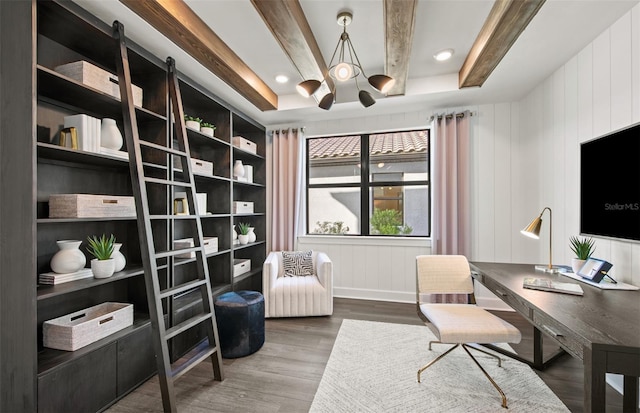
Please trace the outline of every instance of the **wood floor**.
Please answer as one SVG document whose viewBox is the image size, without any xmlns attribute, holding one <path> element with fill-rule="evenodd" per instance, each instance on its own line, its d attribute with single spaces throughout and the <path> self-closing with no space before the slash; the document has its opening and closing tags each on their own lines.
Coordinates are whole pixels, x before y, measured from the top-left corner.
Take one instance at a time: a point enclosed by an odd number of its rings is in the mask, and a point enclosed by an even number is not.
<svg viewBox="0 0 640 413">
<path fill-rule="evenodd" d="M 203 363 L 180 379 L 176 384 L 179 411 L 193 413 L 216 412 L 307 412 L 312 401 L 343 319 L 354 319 L 409 324 L 422 324 L 415 312 L 415 304 L 406 304 L 344 299 L 335 298 L 333 316 L 266 320 L 266 342 L 262 349 L 253 355 L 238 359 L 224 360 L 226 379 L 222 382 L 213 382 L 211 364 Z M 537 373 L 572 412 L 583 412 L 583 372 L 581 361 L 566 355 L 556 361 L 544 371 Z M 163 411 L 157 378 L 154 378 L 107 410 L 111 413 L 125 413 Z M 533 331 L 527 321 L 515 313 L 495 312 L 522 330 L 523 340 L 519 345 L 511 345 L 521 356 L 530 357 Z M 610 387 L 607 392 L 607 412 L 622 412 L 622 397 Z"/>
</svg>

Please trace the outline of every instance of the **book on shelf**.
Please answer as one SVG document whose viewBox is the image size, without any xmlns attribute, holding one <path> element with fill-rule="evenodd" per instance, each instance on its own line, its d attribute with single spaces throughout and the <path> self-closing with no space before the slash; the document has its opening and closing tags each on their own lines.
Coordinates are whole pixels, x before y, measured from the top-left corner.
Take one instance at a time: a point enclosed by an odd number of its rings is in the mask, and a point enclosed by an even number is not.
<svg viewBox="0 0 640 413">
<path fill-rule="evenodd" d="M 59 273 L 51 272 L 43 273 L 39 275 L 39 284 L 54 285 L 69 282 L 85 278 L 89 278 L 93 277 L 93 274 L 91 268 L 85 268 L 78 271 L 71 273 Z"/>
<path fill-rule="evenodd" d="M 523 282 L 523 287 L 531 289 L 546 291 L 562 293 L 576 295 L 583 295 L 583 291 L 580 285 L 572 283 L 567 283 L 555 281 L 549 279 L 543 278 L 525 278 Z"/>
</svg>

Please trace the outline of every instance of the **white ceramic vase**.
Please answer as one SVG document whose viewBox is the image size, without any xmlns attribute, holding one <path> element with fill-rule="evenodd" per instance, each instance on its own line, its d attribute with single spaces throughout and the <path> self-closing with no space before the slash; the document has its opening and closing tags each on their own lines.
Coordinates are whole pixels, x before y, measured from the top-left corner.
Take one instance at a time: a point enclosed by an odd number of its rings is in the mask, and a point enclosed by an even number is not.
<svg viewBox="0 0 640 413">
<path fill-rule="evenodd" d="M 117 126 L 116 121 L 113 119 L 107 118 L 102 119 L 100 137 L 100 145 L 106 148 L 116 150 L 120 150 L 123 144 L 123 138 L 121 133 Z"/>
<path fill-rule="evenodd" d="M 237 226 L 233 225 L 233 240 L 239 239 L 238 238 L 238 234 L 235 227 Z"/>
<path fill-rule="evenodd" d="M 249 240 L 249 235 L 245 235 L 241 234 L 239 235 L 238 236 L 239 242 L 241 245 L 245 245 L 248 244 Z"/>
<path fill-rule="evenodd" d="M 114 243 L 114 250 L 112 254 L 112 258 L 115 260 L 115 265 L 114 272 L 118 272 L 123 270 L 126 264 L 126 259 L 120 250 L 123 244 L 119 243 Z"/>
<path fill-rule="evenodd" d="M 79 248 L 82 242 L 77 240 L 60 240 L 56 242 L 60 250 L 52 257 L 50 264 L 52 271 L 56 273 L 72 273 L 78 271 L 84 267 L 86 263 L 86 257 Z"/>
<path fill-rule="evenodd" d="M 111 258 L 106 260 L 101 260 L 95 259 L 91 260 L 91 267 L 94 278 L 98 279 L 111 277 L 115 271 L 115 258 Z"/>
<path fill-rule="evenodd" d="M 245 173 L 244 166 L 241 160 L 236 160 L 234 164 L 233 171 L 233 175 L 237 178 L 244 177 Z"/>
<path fill-rule="evenodd" d="M 587 260 L 583 260 L 576 258 L 572 258 L 571 264 L 573 272 L 576 273 L 583 267 L 586 261 Z"/>
<path fill-rule="evenodd" d="M 248 230 L 249 231 L 247 235 L 248 235 L 248 242 L 251 243 L 255 242 L 257 238 L 255 233 L 254 231 L 254 227 L 249 227 Z"/>
</svg>

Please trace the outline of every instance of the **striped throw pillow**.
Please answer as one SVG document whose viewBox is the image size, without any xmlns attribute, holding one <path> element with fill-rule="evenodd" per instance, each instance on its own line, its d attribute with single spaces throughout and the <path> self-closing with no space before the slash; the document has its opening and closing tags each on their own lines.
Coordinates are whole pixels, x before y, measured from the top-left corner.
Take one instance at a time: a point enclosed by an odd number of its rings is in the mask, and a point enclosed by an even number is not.
<svg viewBox="0 0 640 413">
<path fill-rule="evenodd" d="M 284 275 L 289 277 L 298 276 L 309 276 L 314 274 L 314 271 L 312 257 L 312 251 L 283 251 L 282 253 L 283 259 Z"/>
</svg>

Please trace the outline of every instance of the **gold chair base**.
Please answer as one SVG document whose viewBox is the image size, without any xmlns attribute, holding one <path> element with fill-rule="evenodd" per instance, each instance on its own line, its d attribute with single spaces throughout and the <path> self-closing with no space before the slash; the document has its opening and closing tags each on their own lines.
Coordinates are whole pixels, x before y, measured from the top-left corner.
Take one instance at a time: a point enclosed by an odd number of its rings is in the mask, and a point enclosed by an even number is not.
<svg viewBox="0 0 640 413">
<path fill-rule="evenodd" d="M 481 349 L 463 343 L 461 344 L 456 344 L 445 352 L 417 371 L 417 379 L 418 383 L 421 383 L 421 373 L 429 367 L 444 357 L 456 348 L 461 345 L 466 352 L 500 394 L 502 399 L 502 408 L 508 408 L 507 403 L 507 398 L 502 390 L 471 353 L 468 348 L 471 348 L 478 351 L 498 359 L 498 366 L 501 367 L 501 361 L 500 357 Z M 432 343 L 438 343 L 443 344 L 439 341 L 429 341 L 429 350 L 431 350 Z"/>
</svg>

